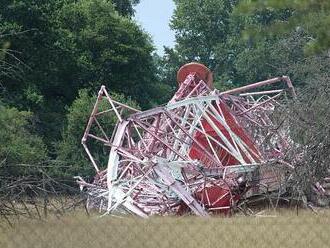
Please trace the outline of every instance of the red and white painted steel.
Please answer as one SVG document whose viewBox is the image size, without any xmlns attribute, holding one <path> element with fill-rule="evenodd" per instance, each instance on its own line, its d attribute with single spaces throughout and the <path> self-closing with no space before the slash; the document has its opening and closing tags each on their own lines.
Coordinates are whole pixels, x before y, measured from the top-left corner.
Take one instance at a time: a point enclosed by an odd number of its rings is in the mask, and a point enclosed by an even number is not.
<svg viewBox="0 0 330 248">
<path fill-rule="evenodd" d="M 200 216 L 221 213 L 229 213 L 242 198 L 260 193 L 264 187 L 275 191 L 281 181 L 275 171 L 262 169 L 264 165 L 272 161 L 281 164 L 281 159 L 291 142 L 288 137 L 286 128 L 276 124 L 272 119 L 272 113 L 288 95 L 295 95 L 294 89 L 288 77 L 280 77 L 222 92 L 212 88 L 212 74 L 204 65 L 191 63 L 182 67 L 178 73 L 179 88 L 167 105 L 144 111 L 140 111 L 112 99 L 104 86 L 101 87 L 82 140 L 82 144 L 97 173 L 92 183 L 85 182 L 82 178 L 78 178 L 78 182 L 82 187 L 86 187 L 89 195 L 89 207 L 96 207 L 107 213 L 130 213 L 143 217 L 154 215 L 184 214 L 190 212 Z M 105 147 L 109 147 L 109 158 L 107 164 L 98 164 L 87 143 L 90 139 L 103 143 Z M 98 120 L 103 115 L 109 114 L 110 111 L 117 117 L 117 123 L 112 133 L 107 133 Z M 107 101 L 108 110 L 98 108 L 101 101 Z M 97 136 L 90 131 L 92 127 L 99 129 L 101 135 Z"/>
</svg>

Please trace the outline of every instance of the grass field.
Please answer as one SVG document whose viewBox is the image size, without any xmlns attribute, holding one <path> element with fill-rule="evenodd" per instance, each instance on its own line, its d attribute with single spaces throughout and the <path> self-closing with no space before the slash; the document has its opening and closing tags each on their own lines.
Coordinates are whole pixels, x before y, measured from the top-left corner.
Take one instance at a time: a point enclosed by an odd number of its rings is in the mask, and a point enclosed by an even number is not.
<svg viewBox="0 0 330 248">
<path fill-rule="evenodd" d="M 0 234 L 0 248 L 9 248 L 24 247 L 31 248 L 59 248 L 74 247 L 78 248 L 91 247 L 89 248 L 122 247 L 185 247 L 237 247 L 241 248 L 252 247 L 265 247 L 269 248 L 290 247 L 311 247 L 315 248 L 330 247 L 330 211 L 325 211 L 317 215 L 309 211 L 300 211 L 298 216 L 292 211 L 276 212 L 276 217 L 233 217 L 229 218 L 219 217 L 204 219 L 196 217 L 156 217 L 146 220 L 129 217 L 121 218 L 108 216 L 104 217 L 88 217 L 82 214 L 78 214 L 57 219 L 51 219 L 44 221 L 19 220 L 15 222 L 13 227 L 2 227 Z"/>
</svg>

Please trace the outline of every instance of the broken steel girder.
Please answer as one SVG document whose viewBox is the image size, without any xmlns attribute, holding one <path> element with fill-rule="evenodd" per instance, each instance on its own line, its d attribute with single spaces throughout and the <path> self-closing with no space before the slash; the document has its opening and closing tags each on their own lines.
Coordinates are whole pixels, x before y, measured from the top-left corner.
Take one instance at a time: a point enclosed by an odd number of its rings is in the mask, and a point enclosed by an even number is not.
<svg viewBox="0 0 330 248">
<path fill-rule="evenodd" d="M 144 111 L 140 111 L 113 100 L 102 85 L 82 139 L 83 146 L 96 171 L 96 175 L 93 183 L 87 183 L 81 178 L 77 181 L 81 186 L 86 187 L 89 194 L 89 207 L 96 207 L 107 213 L 133 213 L 142 217 L 153 215 L 181 214 L 190 211 L 200 216 L 207 216 L 211 213 L 228 213 L 243 196 L 249 196 L 263 192 L 262 187 L 272 190 L 278 189 L 283 177 L 274 169 L 267 170 L 264 165 L 272 161 L 281 164 L 281 157 L 291 144 L 285 128 L 273 122 L 271 115 L 288 93 L 295 94 L 294 89 L 288 77 L 280 77 L 223 92 L 213 89 L 211 72 L 203 64 L 191 63 L 182 67 L 178 73 L 179 88 L 167 105 Z M 110 148 L 109 156 L 107 164 L 98 164 L 88 145 L 88 140 L 95 140 Z M 117 123 L 113 131 L 108 133 L 97 119 L 110 113 L 116 116 Z M 105 100 L 108 105 L 106 110 L 99 108 L 100 103 Z M 278 85 L 275 90 L 261 89 L 274 84 Z M 99 130 L 98 135 L 92 132 L 92 127 Z M 278 87 L 284 82 L 284 87 Z"/>
</svg>

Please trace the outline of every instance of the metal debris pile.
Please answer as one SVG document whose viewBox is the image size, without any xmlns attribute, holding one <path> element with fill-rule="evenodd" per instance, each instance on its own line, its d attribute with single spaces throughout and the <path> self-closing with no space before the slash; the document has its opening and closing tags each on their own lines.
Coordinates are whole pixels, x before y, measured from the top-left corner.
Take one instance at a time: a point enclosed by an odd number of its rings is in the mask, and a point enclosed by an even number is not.
<svg viewBox="0 0 330 248">
<path fill-rule="evenodd" d="M 82 143 L 96 171 L 96 175 L 92 183 L 88 183 L 79 177 L 77 181 L 89 194 L 88 207 L 97 208 L 106 213 L 116 214 L 131 213 L 139 216 L 184 214 L 191 212 L 199 216 L 222 213 L 227 214 L 234 210 L 244 210 L 243 203 L 255 196 L 269 195 L 273 192 L 280 196 L 285 190 L 284 184 L 290 175 L 284 174 L 282 168 L 289 169 L 293 166 L 283 160 L 284 155 L 291 145 L 287 127 L 274 121 L 272 115 L 276 108 L 287 98 L 295 95 L 294 89 L 289 78 L 284 76 L 221 92 L 213 88 L 211 71 L 203 65 L 191 62 L 180 69 L 177 76 L 179 87 L 172 99 L 166 105 L 144 111 L 140 111 L 112 99 L 102 85 L 82 139 Z M 88 146 L 88 140 L 94 140 L 102 143 L 110 149 L 107 165 L 100 165 Z M 107 133 L 98 120 L 102 115 L 111 113 L 116 115 L 117 123 L 112 133 Z M 100 111 L 98 105 L 105 99 L 109 109 Z M 98 136 L 90 131 L 92 127 L 99 129 L 102 135 Z"/>
</svg>

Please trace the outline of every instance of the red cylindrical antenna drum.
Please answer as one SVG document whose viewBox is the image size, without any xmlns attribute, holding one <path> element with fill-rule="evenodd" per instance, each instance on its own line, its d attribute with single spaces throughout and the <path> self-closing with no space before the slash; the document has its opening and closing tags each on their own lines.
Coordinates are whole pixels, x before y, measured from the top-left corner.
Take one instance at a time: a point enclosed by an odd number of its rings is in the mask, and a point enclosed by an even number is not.
<svg viewBox="0 0 330 248">
<path fill-rule="evenodd" d="M 179 85 L 183 82 L 190 73 L 196 73 L 198 77 L 204 81 L 212 90 L 213 86 L 213 75 L 211 71 L 204 65 L 196 62 L 192 62 L 184 65 L 180 68 L 177 74 L 177 81 Z"/>
</svg>

